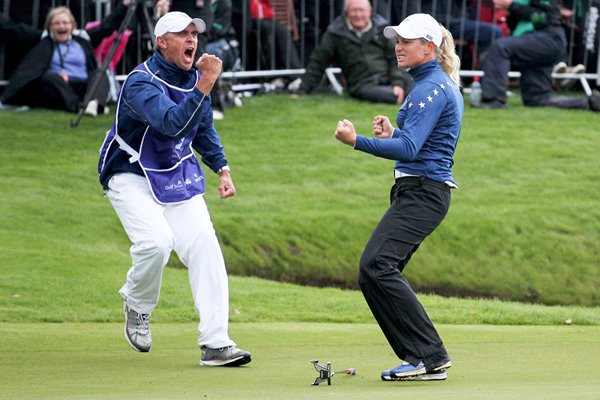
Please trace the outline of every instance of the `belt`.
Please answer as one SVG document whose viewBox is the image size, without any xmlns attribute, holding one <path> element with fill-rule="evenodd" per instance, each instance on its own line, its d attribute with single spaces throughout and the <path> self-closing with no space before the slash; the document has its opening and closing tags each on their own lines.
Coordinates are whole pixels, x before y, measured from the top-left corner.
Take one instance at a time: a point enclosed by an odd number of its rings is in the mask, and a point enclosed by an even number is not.
<svg viewBox="0 0 600 400">
<path fill-rule="evenodd" d="M 452 186 L 446 183 L 433 180 L 432 179 L 416 175 L 406 174 L 400 171 L 394 170 L 394 176 L 397 183 L 410 183 L 424 185 L 428 185 L 436 187 L 443 189 L 450 189 Z"/>
<path fill-rule="evenodd" d="M 394 171 L 394 179 L 397 179 L 407 177 L 419 177 L 418 175 L 408 174 L 401 171 L 395 170 Z"/>
</svg>

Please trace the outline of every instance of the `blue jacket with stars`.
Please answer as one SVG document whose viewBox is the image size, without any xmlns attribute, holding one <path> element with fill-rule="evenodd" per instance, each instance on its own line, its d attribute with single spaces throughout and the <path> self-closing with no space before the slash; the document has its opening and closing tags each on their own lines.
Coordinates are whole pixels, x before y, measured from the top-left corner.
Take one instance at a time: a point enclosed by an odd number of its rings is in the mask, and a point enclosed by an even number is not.
<svg viewBox="0 0 600 400">
<path fill-rule="evenodd" d="M 439 63 L 434 60 L 408 70 L 414 80 L 414 86 L 400 108 L 396 119 L 397 127 L 390 138 L 369 138 L 359 135 L 356 139 L 355 149 L 384 158 L 396 160 L 395 169 L 404 173 L 421 176 L 437 181 L 456 183 L 450 172 L 454 162 L 453 158 L 460 133 L 464 108 L 464 102 L 460 89 L 446 74 Z"/>
</svg>

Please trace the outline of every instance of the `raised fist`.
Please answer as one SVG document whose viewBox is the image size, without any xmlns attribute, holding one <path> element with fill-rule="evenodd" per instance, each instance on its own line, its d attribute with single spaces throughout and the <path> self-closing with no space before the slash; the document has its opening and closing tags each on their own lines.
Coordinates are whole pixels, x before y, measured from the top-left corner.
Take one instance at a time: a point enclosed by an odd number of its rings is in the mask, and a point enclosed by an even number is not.
<svg viewBox="0 0 600 400">
<path fill-rule="evenodd" d="M 205 53 L 197 60 L 196 66 L 202 75 L 200 80 L 197 85 L 198 89 L 202 92 L 207 95 L 211 92 L 213 86 L 218 79 L 222 69 L 222 61 L 216 56 Z"/>
<path fill-rule="evenodd" d="M 222 70 L 222 62 L 217 56 L 205 53 L 197 60 L 196 66 L 203 75 L 207 75 L 213 77 L 218 77 Z"/>
</svg>

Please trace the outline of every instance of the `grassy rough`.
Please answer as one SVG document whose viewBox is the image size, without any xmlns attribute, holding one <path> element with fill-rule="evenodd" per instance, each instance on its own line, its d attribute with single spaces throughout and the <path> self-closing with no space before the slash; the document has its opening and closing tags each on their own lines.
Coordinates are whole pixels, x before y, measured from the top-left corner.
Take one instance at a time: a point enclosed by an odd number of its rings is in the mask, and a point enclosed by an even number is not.
<svg viewBox="0 0 600 400">
<path fill-rule="evenodd" d="M 595 174 L 599 166 L 600 143 L 596 136 L 600 115 L 576 111 L 545 109 L 524 109 L 519 103 L 506 110 L 466 110 L 454 171 L 461 188 L 453 193 L 453 204 L 446 220 L 414 256 L 406 272 L 415 290 L 453 296 L 481 297 L 559 305 L 600 306 L 600 275 L 597 261 L 600 257 L 600 212 L 597 203 L 600 193 Z M 281 94 L 248 98 L 244 107 L 227 110 L 226 119 L 217 122 L 231 165 L 238 195 L 225 201 L 217 200 L 215 176 L 209 174 L 206 198 L 232 275 L 252 276 L 311 285 L 356 288 L 357 260 L 375 224 L 386 209 L 393 162 L 356 152 L 332 139 L 337 119 L 352 119 L 359 132 L 368 134 L 372 116 L 381 112 L 394 117 L 395 107 L 361 103 L 334 96 L 311 96 L 294 99 Z M 70 115 L 54 111 L 2 112 L 3 145 L 0 151 L 0 182 L 6 191 L 0 200 L 0 238 L 4 278 L 0 285 L 5 304 L 9 296 L 22 294 L 18 301 L 33 306 L 61 292 L 75 296 L 77 301 L 95 304 L 118 286 L 129 263 L 127 238 L 96 180 L 97 151 L 112 117 L 85 118 L 77 129 L 68 128 Z M 181 266 L 175 256 L 169 266 Z"/>
</svg>

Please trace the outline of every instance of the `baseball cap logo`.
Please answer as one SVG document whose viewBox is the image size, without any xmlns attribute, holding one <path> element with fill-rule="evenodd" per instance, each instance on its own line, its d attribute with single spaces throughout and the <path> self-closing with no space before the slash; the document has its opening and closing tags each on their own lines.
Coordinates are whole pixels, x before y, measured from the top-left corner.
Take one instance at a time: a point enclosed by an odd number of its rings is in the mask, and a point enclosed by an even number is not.
<svg viewBox="0 0 600 400">
<path fill-rule="evenodd" d="M 399 36 L 405 39 L 414 39 L 421 38 L 433 42 L 436 46 L 440 46 L 443 38 L 442 31 L 439 23 L 429 14 L 417 13 L 407 17 L 397 26 L 391 26 L 385 27 L 383 32 L 385 37 L 389 39 L 394 39 Z"/>
</svg>

